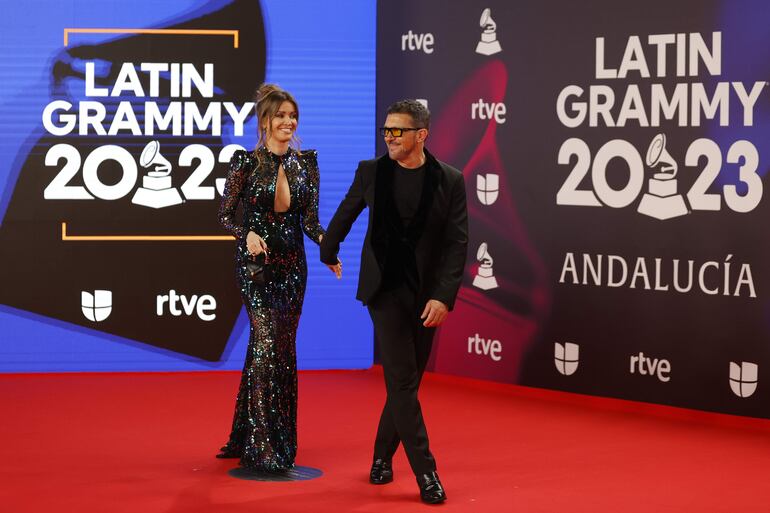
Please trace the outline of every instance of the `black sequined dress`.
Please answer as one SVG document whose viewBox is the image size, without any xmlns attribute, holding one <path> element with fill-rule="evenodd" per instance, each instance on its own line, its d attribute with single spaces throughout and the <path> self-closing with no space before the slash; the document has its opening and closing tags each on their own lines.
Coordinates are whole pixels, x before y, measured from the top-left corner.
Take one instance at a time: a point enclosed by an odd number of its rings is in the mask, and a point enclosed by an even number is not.
<svg viewBox="0 0 770 513">
<path fill-rule="evenodd" d="M 297 383 L 295 337 L 304 297 L 307 274 L 303 232 L 317 244 L 323 232 L 318 216 L 319 176 L 316 151 L 311 150 L 300 152 L 290 148 L 283 156 L 275 155 L 263 147 L 253 152 L 237 151 L 231 160 L 219 213 L 220 223 L 237 238 L 236 265 L 237 283 L 250 320 L 250 334 L 245 363 L 237 397 L 232 428 L 228 443 L 222 449 L 225 456 L 240 457 L 242 466 L 252 469 L 269 471 L 293 468 L 296 453 Z M 264 239 L 268 247 L 271 278 L 263 287 L 252 283 L 248 277 L 245 264 L 247 258 L 246 237 L 251 230 Z M 278 213 L 273 210 L 279 167 L 282 163 L 288 183 L 291 201 L 288 212 Z M 240 224 L 235 219 L 238 203 L 243 204 L 243 220 Z"/>
</svg>

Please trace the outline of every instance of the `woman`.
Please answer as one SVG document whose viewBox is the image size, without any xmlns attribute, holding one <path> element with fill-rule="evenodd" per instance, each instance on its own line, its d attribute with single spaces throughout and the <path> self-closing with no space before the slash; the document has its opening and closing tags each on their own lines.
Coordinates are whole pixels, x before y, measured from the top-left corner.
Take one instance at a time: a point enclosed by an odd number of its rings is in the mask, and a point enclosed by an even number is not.
<svg viewBox="0 0 770 513">
<path fill-rule="evenodd" d="M 257 91 L 256 111 L 259 128 L 257 148 L 253 152 L 237 151 L 232 158 L 219 211 L 219 222 L 237 238 L 236 272 L 238 285 L 250 319 L 250 337 L 229 440 L 217 458 L 240 458 L 244 468 L 265 471 L 282 471 L 293 467 L 297 448 L 296 431 L 297 383 L 295 337 L 304 297 L 307 273 L 303 233 L 319 244 L 324 232 L 318 220 L 319 175 L 316 151 L 297 151 L 295 137 L 299 116 L 297 103 L 290 93 L 272 84 L 263 84 Z M 264 251 L 271 275 L 263 285 L 251 281 L 245 263 Z M 239 202 L 243 204 L 244 214 L 242 222 L 237 224 L 234 216 Z M 340 266 L 331 267 L 339 276 Z"/>
</svg>

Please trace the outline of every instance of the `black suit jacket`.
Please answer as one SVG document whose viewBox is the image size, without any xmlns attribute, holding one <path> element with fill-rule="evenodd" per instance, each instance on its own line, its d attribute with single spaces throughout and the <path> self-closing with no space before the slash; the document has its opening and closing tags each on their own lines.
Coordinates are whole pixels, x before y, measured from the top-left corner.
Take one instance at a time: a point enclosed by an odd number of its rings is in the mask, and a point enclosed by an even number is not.
<svg viewBox="0 0 770 513">
<path fill-rule="evenodd" d="M 369 223 L 362 251 L 357 297 L 366 305 L 381 287 L 383 269 L 389 246 L 396 243 L 413 248 L 419 281 L 419 300 L 435 299 L 444 303 L 452 310 L 462 279 L 466 258 L 468 238 L 467 211 L 464 177 L 460 171 L 438 160 L 425 149 L 426 159 L 425 182 L 417 211 L 412 222 L 405 230 L 400 241 L 392 241 L 393 234 L 385 228 L 390 216 L 397 215 L 394 209 L 392 184 L 395 163 L 386 154 L 379 158 L 360 162 L 351 185 L 331 221 L 321 244 L 320 254 L 322 263 L 336 265 L 340 243 L 344 240 L 358 216 L 365 207 L 369 207 Z"/>
</svg>

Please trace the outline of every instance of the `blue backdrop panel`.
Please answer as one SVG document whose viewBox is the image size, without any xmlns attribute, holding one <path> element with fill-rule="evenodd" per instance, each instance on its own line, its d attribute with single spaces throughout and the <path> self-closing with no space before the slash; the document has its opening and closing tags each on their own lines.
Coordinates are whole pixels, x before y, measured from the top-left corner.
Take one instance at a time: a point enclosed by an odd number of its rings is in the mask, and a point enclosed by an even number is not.
<svg viewBox="0 0 770 513">
<path fill-rule="evenodd" d="M 0 258 L 6 270 L 0 285 L 0 372 L 237 369 L 242 365 L 249 327 L 235 285 L 231 241 L 174 242 L 75 240 L 71 236 L 224 236 L 215 219 L 228 152 L 236 145 L 251 149 L 255 142 L 256 124 L 252 116 L 245 117 L 242 132 L 224 104 L 245 113 L 259 81 L 275 82 L 294 93 L 300 104 L 302 147 L 318 149 L 322 177 L 320 213 L 322 224 L 327 223 L 348 185 L 358 161 L 373 154 L 375 83 L 375 2 L 339 1 L 335 10 L 320 10 L 314 1 L 242 1 L 117 2 L 41 1 L 4 5 L 0 59 L 4 79 L 0 85 L 0 103 L 5 114 L 0 121 Z M 299 368 L 367 368 L 372 362 L 372 335 L 367 313 L 354 299 L 358 259 L 364 226 L 357 225 L 342 255 L 346 275 L 340 283 L 318 261 L 317 247 L 308 242 L 308 288 L 297 338 Z M 87 111 L 82 102 L 100 103 L 105 109 L 104 127 L 119 118 L 123 103 L 128 105 L 143 129 L 151 100 L 163 113 L 175 103 L 186 109 L 192 102 L 202 114 L 215 102 L 221 109 L 221 131 L 209 126 L 179 134 L 170 130 L 136 134 L 127 128 L 114 134 L 80 133 L 55 134 L 43 121 L 46 107 L 58 100 L 70 102 L 72 113 Z M 131 196 L 143 185 L 142 150 L 153 139 L 172 166 L 173 188 L 181 192 L 179 204 L 149 208 Z M 165 63 L 169 66 L 159 74 L 160 94 L 152 94 L 146 74 L 139 73 L 145 97 L 128 88 L 113 97 L 94 97 L 94 87 L 114 90 L 126 65 L 138 70 L 142 62 Z M 173 63 L 190 63 L 205 81 L 205 64 L 212 64 L 212 92 L 173 95 Z M 50 186 L 73 156 L 67 153 L 58 163 L 51 153 L 56 144 L 75 148 L 83 164 L 61 187 Z M 116 164 L 112 149 L 89 176 L 88 160 L 104 145 L 120 146 L 133 160 Z M 96 27 L 114 29 L 176 29 L 180 34 L 88 33 L 82 30 Z M 195 188 L 183 187 L 204 164 L 209 152 L 215 157 L 213 168 Z M 173 291 L 180 297 L 177 315 L 159 300 Z M 88 195 L 89 199 L 50 197 L 52 191 Z M 133 177 L 137 187 L 117 195 Z M 204 34 L 202 30 L 232 30 L 227 34 Z M 52 116 L 54 126 L 64 126 L 65 119 Z M 66 237 L 60 223 L 68 221 Z M 194 115 L 185 111 L 182 122 Z"/>
</svg>

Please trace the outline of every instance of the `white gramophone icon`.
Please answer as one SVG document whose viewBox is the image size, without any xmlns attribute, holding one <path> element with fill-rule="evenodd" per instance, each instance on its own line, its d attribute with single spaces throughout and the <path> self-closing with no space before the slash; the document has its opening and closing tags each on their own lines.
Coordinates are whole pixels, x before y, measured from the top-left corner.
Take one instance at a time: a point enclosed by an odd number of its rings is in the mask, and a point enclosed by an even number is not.
<svg viewBox="0 0 770 513">
<path fill-rule="evenodd" d="M 144 168 L 152 169 L 142 178 L 142 187 L 138 188 L 132 199 L 132 203 L 157 209 L 182 203 L 183 199 L 176 188 L 172 187 L 171 175 L 171 163 L 159 152 L 159 141 L 151 141 L 145 146 L 140 157 L 140 165 Z"/>
<path fill-rule="evenodd" d="M 660 169 L 648 182 L 648 193 L 644 194 L 637 210 L 638 212 L 660 220 L 664 220 L 684 215 L 689 212 L 681 195 L 677 193 L 677 180 L 675 179 L 678 169 L 677 163 L 666 150 L 666 136 L 661 133 L 654 137 L 648 149 L 646 160 L 647 165 L 653 169 L 660 164 Z"/>
<path fill-rule="evenodd" d="M 488 251 L 487 243 L 483 242 L 479 247 L 477 251 L 477 261 L 481 262 L 476 275 L 472 285 L 483 290 L 487 290 L 497 288 L 498 284 L 493 272 L 493 259 Z"/>
<path fill-rule="evenodd" d="M 496 24 L 491 15 L 491 8 L 485 8 L 482 13 L 480 20 L 480 26 L 484 29 L 481 35 L 481 38 L 476 48 L 476 53 L 484 55 L 491 55 L 502 51 L 501 46 L 496 36 Z"/>
</svg>

